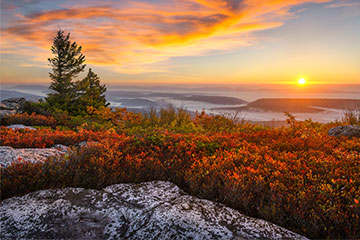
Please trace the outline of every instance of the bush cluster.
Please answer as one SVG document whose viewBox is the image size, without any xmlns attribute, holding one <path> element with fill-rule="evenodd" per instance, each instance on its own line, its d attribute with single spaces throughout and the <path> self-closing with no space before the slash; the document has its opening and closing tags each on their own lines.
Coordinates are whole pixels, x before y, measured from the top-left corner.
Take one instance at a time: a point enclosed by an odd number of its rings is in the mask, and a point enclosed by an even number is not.
<svg viewBox="0 0 360 240">
<path fill-rule="evenodd" d="M 116 133 L 109 131 L 105 131 L 95 132 L 91 130 L 85 130 L 83 129 L 79 131 L 66 130 L 43 128 L 44 129 L 34 130 L 27 129 L 15 130 L 4 127 L 1 127 L 0 133 L 1 133 L 0 141 L 0 145 L 5 146 L 10 146 L 14 148 L 42 148 L 51 147 L 56 144 L 60 144 L 70 146 L 83 141 L 97 141 L 103 138 L 110 138 Z"/>
<path fill-rule="evenodd" d="M 355 125 L 360 125 L 360 107 L 359 105 L 356 109 L 350 110 L 346 110 L 342 119 L 342 122 L 344 122 L 348 124 Z"/>
<path fill-rule="evenodd" d="M 50 126 L 54 127 L 58 124 L 55 118 L 51 116 L 46 116 L 34 113 L 29 114 L 27 113 L 15 113 L 17 114 L 7 115 L 1 119 L 1 123 L 2 125 L 21 124 L 29 126 Z"/>
<path fill-rule="evenodd" d="M 125 110 L 96 112 L 91 112 L 97 121 L 110 123 L 108 130 L 95 131 L 83 129 L 72 130 L 42 129 L 35 131 L 23 130 L 17 131 L 1 128 L 0 144 L 15 147 L 47 147 L 57 143 L 71 145 L 84 140 L 97 142 L 65 155 L 62 160 L 50 159 L 43 163 L 34 164 L 19 162 L 1 170 L 1 195 L 3 199 L 41 189 L 67 187 L 101 188 L 107 185 L 124 182 L 137 182 L 155 180 L 164 180 L 173 182 L 191 194 L 223 203 L 248 215 L 261 218 L 275 223 L 311 238 L 355 238 L 360 236 L 360 141 L 355 138 L 335 138 L 327 135 L 327 129 L 334 125 L 322 125 L 310 121 L 298 122 L 290 116 L 289 121 L 290 127 L 275 129 L 240 124 L 217 117 L 212 117 L 202 113 L 192 120 L 170 110 L 161 118 L 168 120 L 160 124 L 161 115 L 145 116 L 129 113 Z M 166 123 L 176 123 L 178 118 L 183 120 L 180 125 Z M 190 130 L 185 132 L 186 125 Z"/>
</svg>

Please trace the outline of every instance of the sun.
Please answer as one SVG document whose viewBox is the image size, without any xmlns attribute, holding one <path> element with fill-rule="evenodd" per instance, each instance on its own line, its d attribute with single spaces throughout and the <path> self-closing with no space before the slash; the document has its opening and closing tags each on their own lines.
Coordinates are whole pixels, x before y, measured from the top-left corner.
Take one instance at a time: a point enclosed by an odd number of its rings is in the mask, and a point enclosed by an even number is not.
<svg viewBox="0 0 360 240">
<path fill-rule="evenodd" d="M 298 84 L 303 85 L 307 82 L 306 81 L 305 78 L 301 78 L 298 80 Z"/>
</svg>

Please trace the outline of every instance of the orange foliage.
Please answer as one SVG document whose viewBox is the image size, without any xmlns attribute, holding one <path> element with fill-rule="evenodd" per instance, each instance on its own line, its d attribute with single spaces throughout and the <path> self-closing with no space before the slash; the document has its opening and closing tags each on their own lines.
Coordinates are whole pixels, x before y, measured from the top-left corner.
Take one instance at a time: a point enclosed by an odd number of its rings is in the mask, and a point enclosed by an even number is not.
<svg viewBox="0 0 360 240">
<path fill-rule="evenodd" d="M 30 115 L 27 113 L 19 113 L 15 114 L 9 115 L 3 118 L 2 121 L 8 125 L 13 124 L 23 124 L 29 126 L 56 126 L 57 121 L 54 117 L 50 116 L 45 116 L 33 113 Z"/>
<path fill-rule="evenodd" d="M 19 147 L 46 147 L 58 143 L 69 145 L 86 140 L 99 142 L 65 156 L 63 162 L 50 159 L 44 163 L 30 164 L 19 163 L 3 169 L 1 177 L 2 184 L 1 193 L 2 199 L 40 189 L 70 186 L 78 187 L 99 188 L 115 183 L 160 180 L 172 181 L 190 193 L 205 198 L 221 202 L 251 216 L 262 218 L 278 224 L 311 238 L 357 238 L 360 234 L 360 140 L 356 139 L 331 137 L 326 134 L 326 127 L 308 121 L 300 123 L 291 120 L 289 128 L 273 129 L 260 129 L 252 127 L 238 131 L 239 126 L 235 125 L 232 131 L 215 131 L 218 124 L 227 120 L 212 117 L 201 114 L 194 121 L 194 125 L 201 125 L 203 129 L 212 129 L 210 133 L 202 131 L 187 133 L 176 133 L 165 130 L 144 130 L 136 134 L 121 134 L 111 130 L 98 132 L 86 130 L 74 131 L 66 131 L 42 129 L 37 131 L 23 130 L 17 131 L 1 127 L 0 145 Z M 140 120 L 140 116 L 131 114 L 127 116 L 126 110 L 108 111 L 93 113 L 104 119 L 108 118 L 115 122 L 119 118 L 134 123 Z"/>
<path fill-rule="evenodd" d="M 118 126 L 123 127 L 128 127 L 129 125 L 133 125 L 140 124 L 142 116 L 139 112 L 138 114 L 131 112 L 127 111 L 126 108 L 118 108 L 112 109 L 108 107 L 101 107 L 98 109 L 91 107 L 87 107 L 87 110 L 90 115 L 94 115 L 98 117 L 100 120 L 105 121 L 109 121 Z"/>
<path fill-rule="evenodd" d="M 51 147 L 55 144 L 73 145 L 82 141 L 96 141 L 105 138 L 110 138 L 115 134 L 109 131 L 94 132 L 90 130 L 81 130 L 77 132 L 69 130 L 57 130 L 49 129 L 31 130 L 27 129 L 15 130 L 4 127 L 1 127 L 0 134 L 0 145 L 5 146 L 10 146 L 16 148 L 40 148 Z"/>
</svg>

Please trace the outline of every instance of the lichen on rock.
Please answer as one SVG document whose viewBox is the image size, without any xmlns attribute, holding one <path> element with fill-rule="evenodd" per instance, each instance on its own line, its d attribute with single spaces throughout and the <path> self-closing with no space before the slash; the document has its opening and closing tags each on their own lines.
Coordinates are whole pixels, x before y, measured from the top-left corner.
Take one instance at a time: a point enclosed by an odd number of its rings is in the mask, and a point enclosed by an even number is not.
<svg viewBox="0 0 360 240">
<path fill-rule="evenodd" d="M 295 239 L 300 240 L 306 238 L 269 222 L 245 216 L 237 211 L 220 204 L 188 195 L 172 183 L 160 181 L 155 181 L 137 184 L 118 184 L 107 187 L 101 190 L 95 190 L 79 188 L 51 189 L 31 193 L 21 197 L 14 197 L 3 201 L 0 209 L 2 230 L 0 235 L 1 239 L 36 238 L 52 239 L 56 238 L 81 239 L 226 239 Z"/>
<path fill-rule="evenodd" d="M 360 126 L 356 125 L 348 125 L 344 126 L 340 126 L 329 129 L 328 134 L 329 136 L 342 137 L 340 136 L 353 137 L 359 137 L 360 139 Z"/>
<path fill-rule="evenodd" d="M 60 156 L 66 153 L 67 152 L 63 149 L 55 148 L 33 148 L 15 149 L 11 147 L 5 146 L 0 146 L 0 163 L 1 167 L 6 167 L 10 165 L 14 162 L 18 162 L 19 160 L 29 162 L 35 162 L 44 161 L 50 157 L 55 156 Z"/>
</svg>

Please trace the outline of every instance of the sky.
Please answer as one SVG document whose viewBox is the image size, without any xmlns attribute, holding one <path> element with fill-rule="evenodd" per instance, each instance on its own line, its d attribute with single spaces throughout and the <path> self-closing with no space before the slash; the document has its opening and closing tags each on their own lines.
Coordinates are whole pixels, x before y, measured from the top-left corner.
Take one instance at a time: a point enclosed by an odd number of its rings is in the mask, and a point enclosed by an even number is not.
<svg viewBox="0 0 360 240">
<path fill-rule="evenodd" d="M 52 57 L 50 49 L 54 37 L 59 28 L 66 32 L 70 32 L 71 40 L 82 46 L 87 66 L 92 68 L 100 77 L 102 82 L 113 84 L 291 84 L 302 78 L 313 84 L 360 84 L 360 0 L 207 0 L 137 0 L 133 1 L 63 0 L 1 0 L 1 54 L 0 65 L 2 84 L 15 84 L 50 83 L 47 58 Z"/>
</svg>

